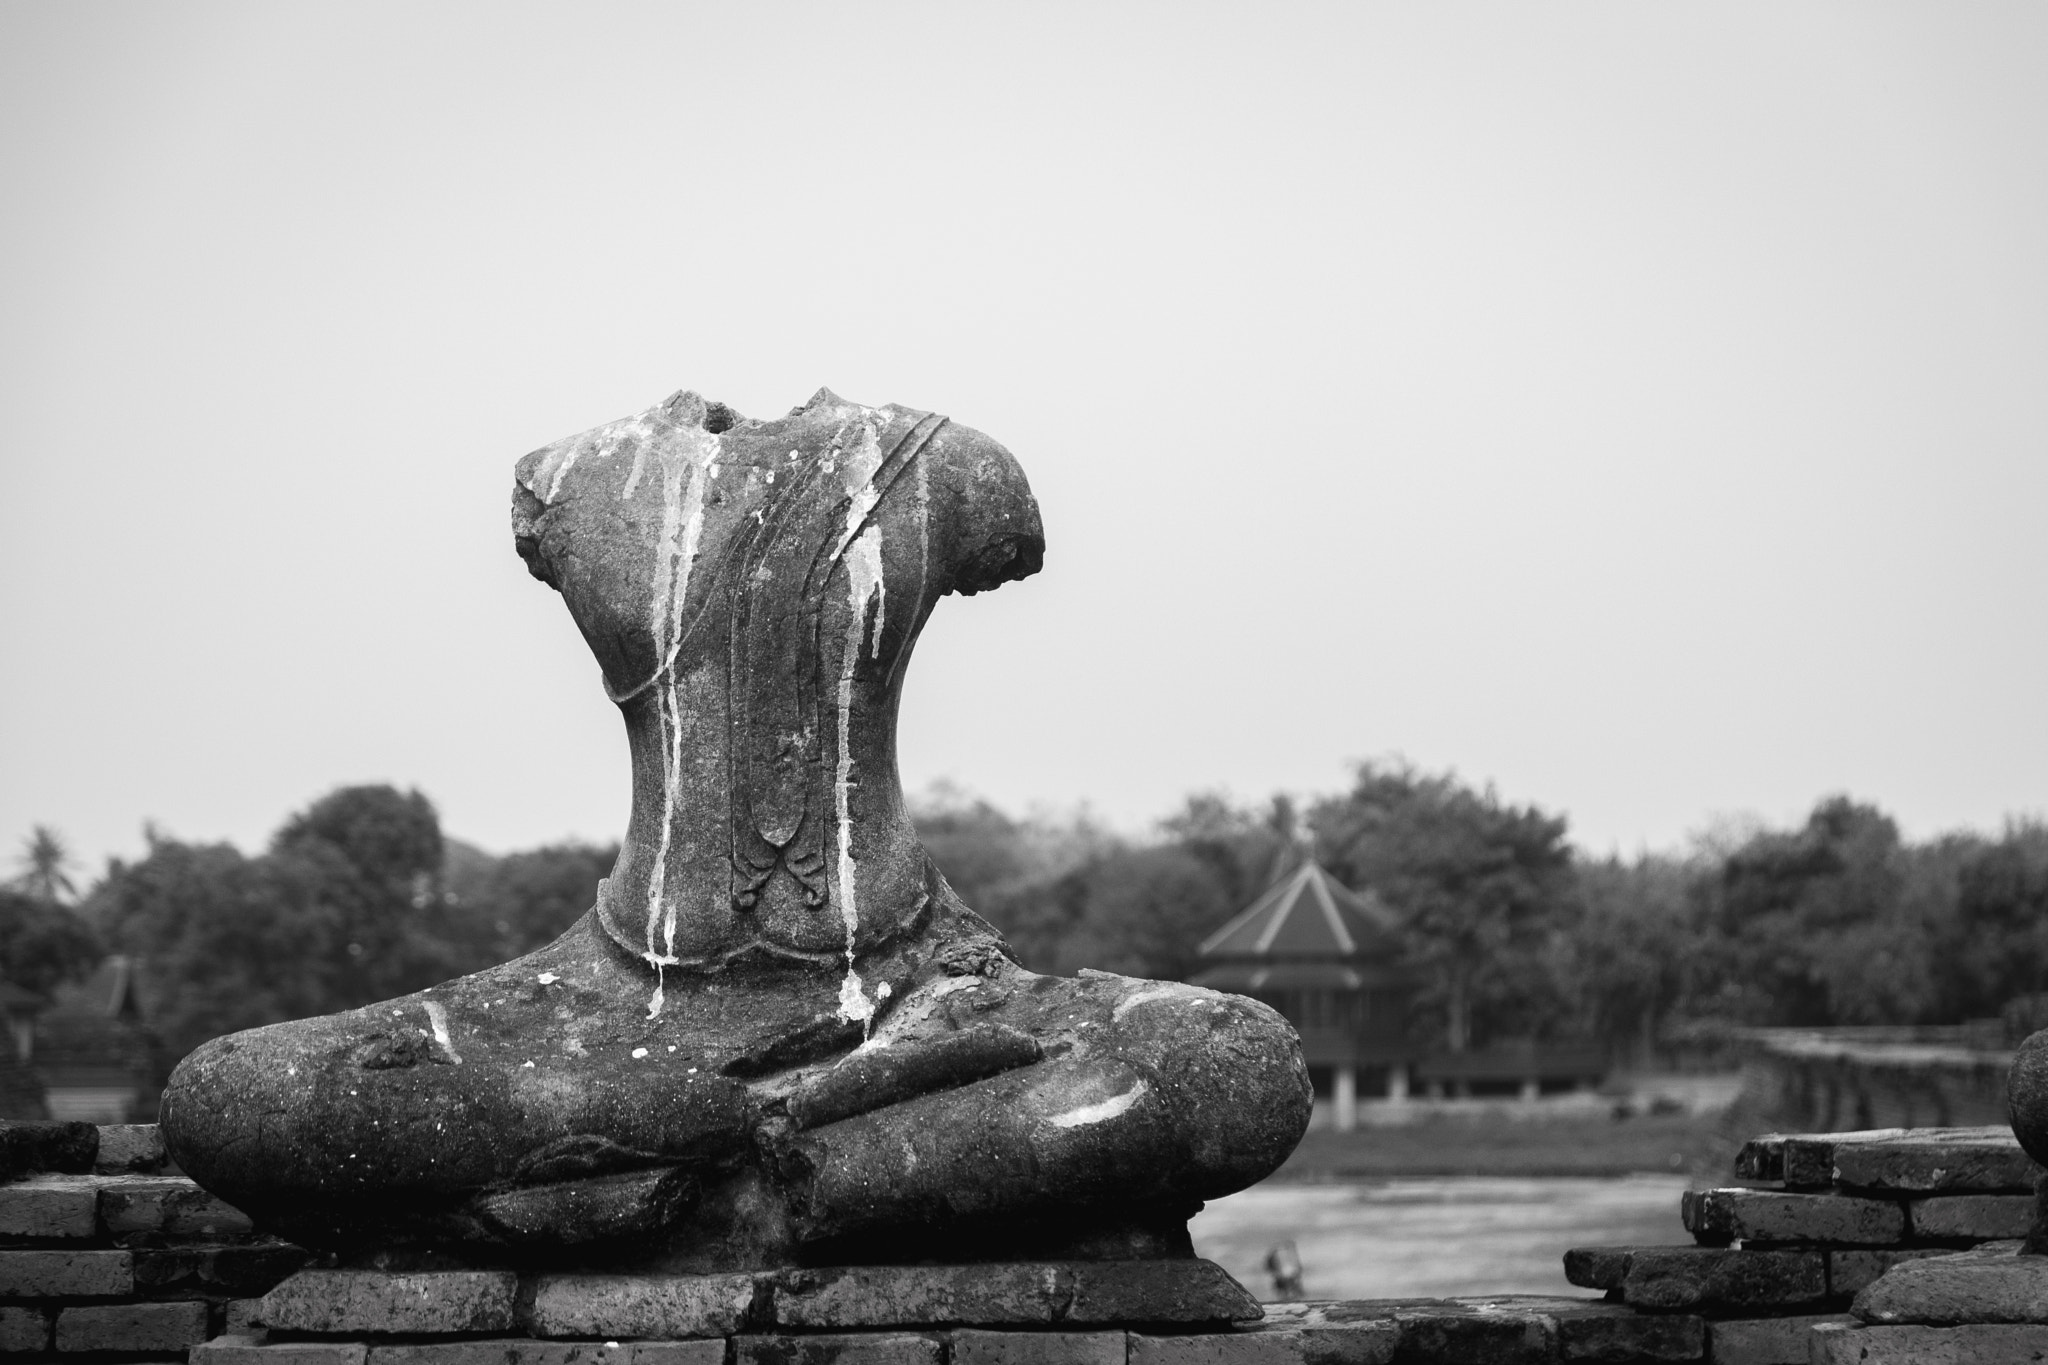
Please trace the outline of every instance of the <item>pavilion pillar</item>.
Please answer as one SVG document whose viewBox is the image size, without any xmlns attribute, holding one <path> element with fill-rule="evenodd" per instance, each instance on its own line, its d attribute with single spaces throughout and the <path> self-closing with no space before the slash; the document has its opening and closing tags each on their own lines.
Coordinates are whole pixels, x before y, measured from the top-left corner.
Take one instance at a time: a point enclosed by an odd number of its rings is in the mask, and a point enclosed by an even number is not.
<svg viewBox="0 0 2048 1365">
<path fill-rule="evenodd" d="M 1409 1097 L 1409 1079 L 1406 1065 L 1398 1062 L 1389 1066 L 1387 1073 L 1387 1099 L 1389 1103 L 1405 1104 Z"/>
<path fill-rule="evenodd" d="M 1356 1070 L 1353 1064 L 1346 1063 L 1336 1067 L 1334 1071 L 1335 1093 L 1335 1127 L 1340 1132 L 1353 1131 L 1357 1126 L 1357 1115 Z"/>
</svg>

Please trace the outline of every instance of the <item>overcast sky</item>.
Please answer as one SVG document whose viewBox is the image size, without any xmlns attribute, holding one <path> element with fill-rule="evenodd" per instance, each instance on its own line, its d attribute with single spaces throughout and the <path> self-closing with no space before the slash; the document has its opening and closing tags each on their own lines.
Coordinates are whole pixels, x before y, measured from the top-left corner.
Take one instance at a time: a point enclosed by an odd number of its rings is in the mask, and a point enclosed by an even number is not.
<svg viewBox="0 0 2048 1365">
<path fill-rule="evenodd" d="M 342 782 L 389 781 L 427 792 L 450 832 L 495 850 L 621 833 L 629 794 L 622 729 L 563 606 L 514 557 L 506 517 L 512 464 L 523 452 L 690 388 L 771 417 L 817 389 L 941 410 L 1009 445 L 1038 490 L 1049 540 L 1043 575 L 937 611 L 908 679 L 902 742 L 907 786 L 947 777 L 1014 810 L 1082 803 L 1136 832 L 1198 788 L 1250 798 L 1338 789 L 1353 760 L 1396 753 L 1563 813 L 1590 851 L 1669 847 L 1729 811 L 1789 823 L 1831 791 L 1879 802 L 1916 837 L 2048 808 L 2048 5 L 1729 4 L 297 5 L 0 6 L 0 621 L 0 840 L 51 823 L 92 863 L 142 850 L 141 824 L 255 849 L 291 810 Z"/>
</svg>

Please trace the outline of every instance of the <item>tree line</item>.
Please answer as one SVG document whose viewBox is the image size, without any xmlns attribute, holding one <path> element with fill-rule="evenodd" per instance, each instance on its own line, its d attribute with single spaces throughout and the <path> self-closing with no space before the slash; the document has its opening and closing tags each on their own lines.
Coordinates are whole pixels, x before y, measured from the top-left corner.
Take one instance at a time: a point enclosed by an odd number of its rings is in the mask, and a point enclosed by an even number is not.
<svg viewBox="0 0 2048 1365">
<path fill-rule="evenodd" d="M 1417 984 L 1412 1029 L 1423 1044 L 1457 1051 L 1511 1038 L 1600 1043 L 1623 1055 L 1644 1053 L 1676 1022 L 1707 1020 L 1777 1025 L 1942 1023 L 1994 1015 L 2012 998 L 2048 990 L 2048 826 L 2017 821 L 1996 836 L 1960 833 L 1912 844 L 1881 809 L 1837 795 L 1819 802 L 1802 825 L 1704 839 L 1685 852 L 1597 859 L 1573 851 L 1564 817 L 1444 774 L 1381 761 L 1360 765 L 1349 788 L 1297 806 L 1282 797 L 1254 807 L 1211 794 L 1191 796 L 1145 840 L 1119 836 L 1086 817 L 1018 818 L 952 787 L 935 788 L 912 806 L 921 835 L 950 882 L 1036 970 L 1067 974 L 1084 967 L 1172 979 L 1193 974 L 1199 942 L 1258 896 L 1304 845 L 1342 882 L 1375 895 L 1393 912 Z M 148 832 L 144 857 L 114 862 L 83 894 L 75 893 L 55 837 L 38 830 L 20 878 L 0 894 L 0 978 L 43 995 L 113 951 L 131 956 L 144 1018 L 173 1058 L 220 1032 L 366 1004 L 506 960 L 552 939 L 587 910 L 618 849 L 571 842 L 497 857 L 444 836 L 432 806 L 420 793 L 364 785 L 336 790 L 289 817 L 260 854 Z"/>
</svg>

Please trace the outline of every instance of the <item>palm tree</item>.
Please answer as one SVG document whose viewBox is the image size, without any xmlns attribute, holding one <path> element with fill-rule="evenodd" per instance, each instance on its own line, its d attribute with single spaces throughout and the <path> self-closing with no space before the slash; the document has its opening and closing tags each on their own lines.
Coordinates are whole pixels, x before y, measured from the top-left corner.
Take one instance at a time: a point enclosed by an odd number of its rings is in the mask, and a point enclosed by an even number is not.
<svg viewBox="0 0 2048 1365">
<path fill-rule="evenodd" d="M 12 884 L 19 890 L 35 899 L 52 904 L 62 904 L 76 897 L 76 888 L 67 871 L 72 859 L 60 836 L 50 826 L 36 825 L 24 843 L 24 852 L 19 861 L 23 871 Z"/>
</svg>

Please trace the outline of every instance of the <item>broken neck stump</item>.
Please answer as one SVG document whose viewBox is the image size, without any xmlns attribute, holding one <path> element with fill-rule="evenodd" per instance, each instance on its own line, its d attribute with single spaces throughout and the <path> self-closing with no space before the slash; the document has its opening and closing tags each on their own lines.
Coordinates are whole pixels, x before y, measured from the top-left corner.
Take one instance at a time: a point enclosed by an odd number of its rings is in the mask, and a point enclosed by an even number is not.
<svg viewBox="0 0 2048 1365">
<path fill-rule="evenodd" d="M 1277 1168 L 1305 1130 L 1311 1095 L 1294 1032 L 1276 1012 L 1242 997 L 1094 972 L 1072 979 L 1030 974 L 944 883 L 906 817 L 895 765 L 895 711 L 913 642 L 940 597 L 988 590 L 1039 569 L 1043 543 L 1037 506 L 1013 457 L 985 435 L 921 410 L 856 405 L 824 391 L 784 418 L 752 421 L 692 393 L 526 456 L 515 472 L 514 543 L 533 575 L 560 591 L 629 731 L 634 805 L 620 856 L 589 914 L 551 945 L 505 965 L 372 1007 L 235 1034 L 199 1048 L 173 1074 L 162 1119 L 173 1156 L 200 1183 L 292 1241 L 378 1263 L 709 1272 L 862 1263 L 1188 1257 L 1187 1216 Z"/>
</svg>

